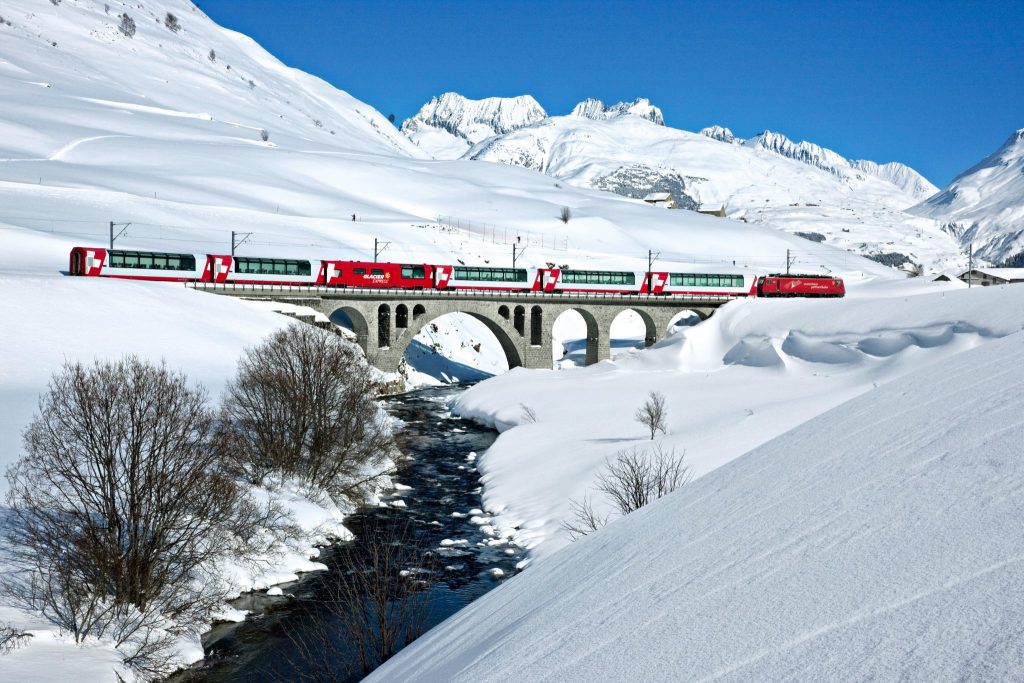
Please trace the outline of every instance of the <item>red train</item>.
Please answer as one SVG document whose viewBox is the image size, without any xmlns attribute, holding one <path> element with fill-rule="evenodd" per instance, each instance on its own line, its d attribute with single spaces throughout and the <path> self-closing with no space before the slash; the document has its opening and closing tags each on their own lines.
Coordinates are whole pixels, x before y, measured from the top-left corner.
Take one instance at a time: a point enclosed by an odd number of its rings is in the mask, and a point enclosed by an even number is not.
<svg viewBox="0 0 1024 683">
<path fill-rule="evenodd" d="M 74 247 L 70 254 L 70 274 L 153 281 L 230 283 L 272 285 L 312 285 L 336 287 L 460 290 L 486 290 L 516 292 L 569 292 L 674 295 L 754 296 L 844 296 L 843 280 L 830 276 L 802 275 L 769 275 L 758 278 L 746 273 L 613 271 L 552 268 L 509 268 L 482 266 L 383 263 L 335 260 L 309 260 L 105 249 L 93 247 Z"/>
</svg>

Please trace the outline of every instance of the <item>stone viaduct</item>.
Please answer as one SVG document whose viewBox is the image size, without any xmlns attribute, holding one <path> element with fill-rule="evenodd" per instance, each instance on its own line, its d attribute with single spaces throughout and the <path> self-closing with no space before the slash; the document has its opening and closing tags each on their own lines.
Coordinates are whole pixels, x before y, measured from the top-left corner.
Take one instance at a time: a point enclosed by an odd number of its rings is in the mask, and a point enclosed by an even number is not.
<svg viewBox="0 0 1024 683">
<path fill-rule="evenodd" d="M 440 316 L 455 312 L 467 314 L 482 322 L 500 342 L 510 368 L 519 367 L 550 369 L 552 365 L 552 328 L 555 321 L 565 311 L 576 310 L 586 323 L 586 365 L 610 358 L 610 329 L 613 320 L 624 311 L 634 310 L 643 321 L 646 329 L 645 346 L 650 346 L 665 337 L 673 318 L 684 311 L 692 311 L 704 320 L 732 297 L 681 297 L 636 295 L 593 295 L 422 290 L 356 289 L 309 286 L 284 286 L 193 283 L 189 287 L 202 291 L 252 300 L 271 301 L 309 307 L 338 322 L 346 315 L 368 360 L 384 372 L 397 371 L 410 342 L 422 328 Z"/>
</svg>

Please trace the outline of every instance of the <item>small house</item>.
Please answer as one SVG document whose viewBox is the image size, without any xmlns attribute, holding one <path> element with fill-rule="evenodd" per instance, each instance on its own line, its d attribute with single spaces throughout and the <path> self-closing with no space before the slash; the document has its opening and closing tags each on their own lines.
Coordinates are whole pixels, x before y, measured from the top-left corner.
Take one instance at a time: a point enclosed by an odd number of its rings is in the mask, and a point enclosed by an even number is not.
<svg viewBox="0 0 1024 683">
<path fill-rule="evenodd" d="M 1024 283 L 1024 268 L 1004 268 L 995 267 L 991 268 L 976 268 L 966 271 L 959 275 L 959 279 L 970 284 L 985 286 Z"/>
<path fill-rule="evenodd" d="M 724 204 L 720 208 L 716 209 L 711 209 L 703 208 L 698 209 L 698 213 L 724 218 L 726 217 L 726 212 Z"/>
<path fill-rule="evenodd" d="M 665 208 L 673 209 L 677 208 L 677 204 L 671 193 L 665 192 L 648 193 L 643 199 L 643 201 L 649 204 Z"/>
</svg>

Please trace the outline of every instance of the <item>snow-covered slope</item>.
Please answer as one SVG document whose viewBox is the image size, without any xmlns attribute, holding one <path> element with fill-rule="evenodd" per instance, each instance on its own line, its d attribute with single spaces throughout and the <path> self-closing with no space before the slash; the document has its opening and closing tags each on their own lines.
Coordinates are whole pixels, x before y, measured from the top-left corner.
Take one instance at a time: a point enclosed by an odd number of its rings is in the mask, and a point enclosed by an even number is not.
<svg viewBox="0 0 1024 683">
<path fill-rule="evenodd" d="M 1024 260 L 1024 214 L 1024 127 L 1011 135 L 999 149 L 957 177 L 939 194 L 911 209 L 912 213 L 931 218 L 946 224 L 948 229 L 959 236 L 964 247 L 973 242 L 976 253 L 983 258 L 995 263 L 1001 263 L 1013 257 Z"/>
<path fill-rule="evenodd" d="M 866 160 L 849 160 L 834 151 L 806 141 L 796 143 L 781 133 L 765 131 L 742 142 L 744 145 L 768 150 L 780 155 L 815 167 L 828 172 L 846 182 L 859 177 L 863 173 L 885 180 L 895 186 L 915 200 L 922 200 L 937 193 L 938 189 L 918 173 L 906 165 L 896 162 L 881 164 Z M 712 128 L 701 131 L 706 135 L 720 139 L 726 134 L 731 134 L 728 129 Z"/>
<path fill-rule="evenodd" d="M 906 261 L 922 265 L 927 271 L 957 267 L 963 259 L 956 238 L 941 230 L 937 222 L 906 214 L 903 209 L 919 200 L 922 189 L 912 182 L 917 173 L 900 165 L 856 166 L 834 152 L 806 143 L 795 145 L 779 134 L 763 134 L 742 144 L 726 129 L 707 129 L 701 135 L 657 125 L 636 116 L 597 117 L 567 116 L 548 118 L 530 126 L 482 141 L 468 152 L 465 158 L 529 167 L 578 186 L 600 188 L 636 198 L 652 192 L 671 192 L 685 208 L 725 206 L 728 216 L 808 236 L 859 253 L 875 255 L 899 252 Z"/>
<path fill-rule="evenodd" d="M 637 680 L 930 680 L 1018 680 L 1023 670 L 1024 538 L 1019 529 L 1024 510 L 1024 461 L 1019 456 L 1024 408 L 1024 335 L 1017 333 L 929 366 L 834 408 L 672 494 L 553 555 L 539 559 L 527 571 L 489 593 L 421 638 L 370 677 L 372 681 Z M 1024 294 L 1010 287 L 999 294 L 1021 305 Z M 980 308 L 1010 303 L 973 296 Z M 821 357 L 820 371 L 835 373 Z M 875 346 L 892 348 L 893 339 Z"/>
<path fill-rule="evenodd" d="M 409 139 L 434 158 L 443 159 L 457 159 L 474 144 L 495 135 L 511 132 L 545 118 L 547 114 L 532 96 L 526 95 L 510 98 L 491 97 L 480 100 L 470 100 L 456 93 L 449 92 L 433 98 L 413 117 L 404 121 L 401 130 Z"/>
<path fill-rule="evenodd" d="M 860 287 L 844 300 L 810 301 L 751 300 L 728 304 L 703 323 L 681 331 L 653 348 L 567 374 L 516 370 L 467 391 L 458 401 L 458 412 L 496 426 L 504 433 L 478 463 L 486 484 L 484 501 L 489 511 L 498 513 L 494 524 L 542 557 L 569 542 L 559 524 L 569 516 L 568 500 L 587 495 L 602 464 L 620 449 L 650 445 L 633 416 L 649 391 L 661 391 L 667 399 L 669 433 L 662 443 L 684 453 L 696 476 L 703 475 L 772 438 L 830 408 L 920 367 L 1024 328 L 1024 287 L 968 289 L 960 283 L 934 283 L 922 278 L 897 283 Z M 538 417 L 535 423 L 523 424 L 521 404 L 529 405 Z"/>
</svg>

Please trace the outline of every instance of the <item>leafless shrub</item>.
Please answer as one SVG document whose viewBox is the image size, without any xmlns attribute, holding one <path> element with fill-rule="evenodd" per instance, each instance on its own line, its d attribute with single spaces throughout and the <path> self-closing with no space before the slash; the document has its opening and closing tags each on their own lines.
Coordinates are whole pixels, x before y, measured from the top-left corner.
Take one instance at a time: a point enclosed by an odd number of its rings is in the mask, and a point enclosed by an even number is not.
<svg viewBox="0 0 1024 683">
<path fill-rule="evenodd" d="M 524 403 L 520 403 L 521 413 L 521 419 L 523 423 L 537 423 L 537 415 L 534 409 Z"/>
<path fill-rule="evenodd" d="M 267 130 L 266 129 L 262 129 L 258 132 L 260 133 L 260 138 L 263 142 L 267 142 L 269 139 L 269 134 Z"/>
<path fill-rule="evenodd" d="M 374 536 L 356 541 L 363 544 L 362 550 L 351 555 L 362 561 L 326 577 L 327 589 L 317 603 L 307 603 L 303 629 L 300 634 L 289 631 L 294 653 L 289 657 L 290 675 L 298 680 L 320 683 L 349 681 L 356 674 L 365 676 L 422 634 L 429 615 L 432 597 L 424 580 L 437 570 L 437 561 L 418 538 L 410 522 L 390 529 L 377 530 Z"/>
<path fill-rule="evenodd" d="M 584 496 L 581 502 L 570 498 L 570 519 L 562 522 L 563 529 L 567 531 L 572 541 L 593 532 L 607 524 L 611 520 L 609 515 L 602 516 L 595 512 L 590 496 Z"/>
<path fill-rule="evenodd" d="M 567 224 L 570 220 L 572 216 L 571 209 L 567 206 L 563 206 L 560 211 L 559 218 L 563 223 L 563 224 Z"/>
<path fill-rule="evenodd" d="M 170 665 L 174 634 L 197 627 L 224 597 L 224 588 L 216 577 L 216 566 L 227 556 L 244 550 L 236 537 L 259 521 L 242 490 L 222 471 L 217 453 L 210 445 L 211 417 L 204 391 L 189 385 L 184 376 L 129 356 L 118 362 L 98 362 L 91 366 L 69 364 L 51 380 L 49 391 L 40 397 L 38 413 L 24 432 L 25 455 L 7 471 L 9 522 L 3 529 L 9 557 L 17 570 L 0 579 L 0 589 L 17 604 L 38 612 L 80 641 L 90 637 L 110 637 L 116 642 L 128 664 L 144 677 L 161 676 Z"/>
<path fill-rule="evenodd" d="M 636 448 L 619 451 L 614 460 L 607 460 L 602 472 L 598 475 L 596 488 L 620 515 L 624 516 L 665 495 L 684 486 L 691 478 L 690 468 L 685 464 L 685 454 L 676 455 L 675 449 L 666 450 L 658 443 L 649 450 Z M 582 501 L 570 500 L 570 519 L 562 524 L 573 540 L 588 534 L 607 524 L 611 516 L 603 517 L 596 513 L 589 497 L 584 497 Z"/>
<path fill-rule="evenodd" d="M 0 623 L 0 656 L 7 654 L 27 643 L 33 637 L 31 633 L 21 631 L 8 624 Z"/>
<path fill-rule="evenodd" d="M 119 27 L 119 31 L 127 37 L 132 38 L 136 32 L 136 26 L 135 22 L 130 15 L 124 13 L 120 15 L 121 21 Z"/>
<path fill-rule="evenodd" d="M 211 48 L 208 54 L 208 57 L 211 62 L 215 62 L 216 60 L 216 54 L 215 50 Z"/>
<path fill-rule="evenodd" d="M 172 12 L 167 12 L 164 19 L 164 24 L 167 28 L 173 32 L 177 32 L 181 30 L 181 26 L 176 16 Z"/>
<path fill-rule="evenodd" d="M 357 347 L 331 333 L 309 325 L 294 324 L 271 335 L 261 345 L 247 350 L 239 363 L 237 377 L 228 385 L 218 437 L 220 448 L 237 467 L 237 471 L 255 485 L 273 473 L 293 477 L 332 496 L 358 502 L 383 473 L 382 466 L 393 444 L 383 416 L 374 400 L 376 381 Z"/>
<path fill-rule="evenodd" d="M 638 409 L 634 415 L 634 420 L 644 425 L 649 430 L 651 440 L 654 439 L 656 432 L 660 431 L 665 435 L 667 432 L 667 422 L 666 424 L 667 412 L 665 406 L 665 396 L 659 392 L 651 391 L 646 402 Z"/>
</svg>

